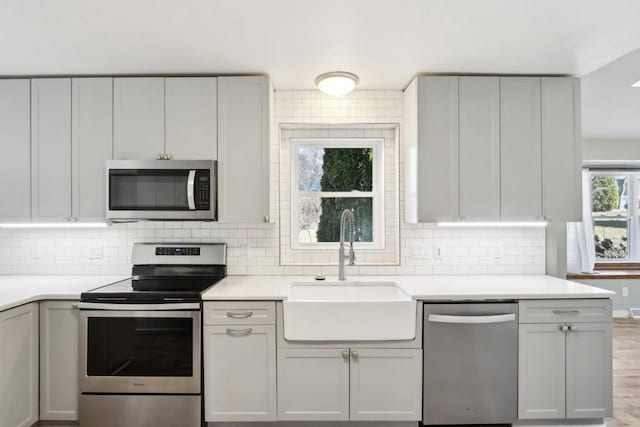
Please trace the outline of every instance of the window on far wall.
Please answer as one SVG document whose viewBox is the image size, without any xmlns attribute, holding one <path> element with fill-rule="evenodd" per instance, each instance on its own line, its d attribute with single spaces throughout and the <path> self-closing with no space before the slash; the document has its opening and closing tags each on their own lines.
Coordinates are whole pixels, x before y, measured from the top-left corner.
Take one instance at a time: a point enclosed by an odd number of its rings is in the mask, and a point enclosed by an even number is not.
<svg viewBox="0 0 640 427">
<path fill-rule="evenodd" d="M 596 262 L 601 263 L 610 262 L 629 262 L 636 263 L 640 262 L 640 220 L 639 216 L 640 188 L 640 172 L 618 171 L 611 171 L 601 172 L 590 172 L 591 186 L 591 212 L 594 230 Z"/>
<path fill-rule="evenodd" d="M 294 137 L 291 141 L 291 178 L 291 232 L 292 248 L 319 249 L 333 248 L 339 240 L 341 212 L 346 208 L 354 213 L 356 224 L 355 240 L 359 246 L 369 248 L 384 248 L 384 193 L 383 154 L 384 140 L 377 138 L 342 138 L 338 139 L 318 138 L 304 139 Z M 349 236 L 349 226 L 345 230 L 345 241 Z"/>
</svg>

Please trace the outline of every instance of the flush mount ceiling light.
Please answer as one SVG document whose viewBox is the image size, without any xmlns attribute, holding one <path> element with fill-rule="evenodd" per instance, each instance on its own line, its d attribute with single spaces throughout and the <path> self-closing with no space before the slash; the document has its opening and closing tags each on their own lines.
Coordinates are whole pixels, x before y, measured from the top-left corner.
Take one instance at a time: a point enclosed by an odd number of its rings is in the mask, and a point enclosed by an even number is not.
<svg viewBox="0 0 640 427">
<path fill-rule="evenodd" d="M 636 88 L 640 88 L 640 80 L 637 81 L 633 84 L 630 86 Z"/>
<path fill-rule="evenodd" d="M 359 81 L 358 76 L 353 73 L 338 71 L 321 74 L 315 79 L 315 83 L 319 90 L 328 95 L 335 96 L 341 96 L 347 94 L 353 90 Z"/>
</svg>

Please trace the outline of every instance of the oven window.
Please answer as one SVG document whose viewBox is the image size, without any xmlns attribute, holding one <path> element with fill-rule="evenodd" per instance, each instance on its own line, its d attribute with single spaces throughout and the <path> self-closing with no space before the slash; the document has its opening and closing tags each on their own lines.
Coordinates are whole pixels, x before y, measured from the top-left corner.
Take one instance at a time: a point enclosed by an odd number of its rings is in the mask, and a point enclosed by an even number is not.
<svg viewBox="0 0 640 427">
<path fill-rule="evenodd" d="M 193 318 L 110 317 L 89 317 L 87 337 L 87 375 L 92 376 L 125 376 L 129 377 L 150 376 L 189 377 L 193 375 Z"/>
<path fill-rule="evenodd" d="M 187 194 L 188 170 L 151 170 L 147 169 L 135 170 L 109 170 L 109 210 L 189 210 Z"/>
</svg>

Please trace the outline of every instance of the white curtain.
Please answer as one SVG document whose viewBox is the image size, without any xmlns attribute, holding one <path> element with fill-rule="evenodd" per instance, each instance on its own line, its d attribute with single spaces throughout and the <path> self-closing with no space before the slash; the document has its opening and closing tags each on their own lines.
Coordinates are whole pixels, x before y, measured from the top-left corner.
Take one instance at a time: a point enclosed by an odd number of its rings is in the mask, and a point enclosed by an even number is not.
<svg viewBox="0 0 640 427">
<path fill-rule="evenodd" d="M 591 178 L 588 170 L 582 170 L 582 222 L 567 223 L 567 249 L 568 253 L 567 266 L 568 272 L 575 273 L 593 273 L 595 262 L 595 251 L 593 225 L 591 214 Z"/>
</svg>

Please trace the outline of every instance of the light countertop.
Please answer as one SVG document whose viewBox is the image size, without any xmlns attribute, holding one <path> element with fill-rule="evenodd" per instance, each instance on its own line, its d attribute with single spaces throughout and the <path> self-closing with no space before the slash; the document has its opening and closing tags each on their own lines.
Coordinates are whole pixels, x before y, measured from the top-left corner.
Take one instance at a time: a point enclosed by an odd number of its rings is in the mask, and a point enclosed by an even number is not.
<svg viewBox="0 0 640 427">
<path fill-rule="evenodd" d="M 85 276 L 77 275 L 0 275 L 0 312 L 24 304 L 41 300 L 79 300 L 81 292 L 115 282 L 126 278 L 126 276 L 96 275 Z"/>
<path fill-rule="evenodd" d="M 562 299 L 585 298 L 613 298 L 614 292 L 545 275 L 533 275 L 467 276 L 443 275 L 441 276 L 347 276 L 347 280 L 360 282 L 369 281 L 393 281 L 406 291 L 414 300 L 476 300 L 499 299 Z M 294 282 L 314 282 L 314 277 L 304 276 L 228 276 L 203 294 L 203 300 L 287 300 L 290 286 Z M 326 281 L 335 281 L 336 277 L 327 277 Z"/>
</svg>

